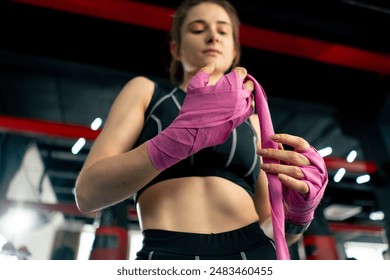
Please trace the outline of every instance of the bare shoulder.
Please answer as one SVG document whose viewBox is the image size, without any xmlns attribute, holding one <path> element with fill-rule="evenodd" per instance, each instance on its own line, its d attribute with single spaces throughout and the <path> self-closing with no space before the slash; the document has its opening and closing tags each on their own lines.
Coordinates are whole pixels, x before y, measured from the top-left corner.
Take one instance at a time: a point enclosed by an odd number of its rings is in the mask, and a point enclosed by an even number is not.
<svg viewBox="0 0 390 280">
<path fill-rule="evenodd" d="M 119 95 L 123 95 L 127 97 L 124 98 L 129 98 L 133 100 L 136 99 L 140 100 L 138 99 L 144 100 L 147 104 L 150 99 L 153 93 L 155 85 L 154 81 L 146 77 L 142 76 L 136 76 L 127 82 L 122 89 Z"/>
<path fill-rule="evenodd" d="M 136 87 L 136 88 L 140 87 L 145 89 L 154 87 L 154 81 L 144 76 L 137 76 L 133 78 L 126 83 L 125 88 L 130 87 Z"/>
<path fill-rule="evenodd" d="M 107 121 L 107 126 L 116 128 L 121 124 L 126 126 L 133 122 L 137 123 L 141 126 L 142 119 L 147 107 L 149 104 L 153 94 L 155 86 L 155 82 L 148 78 L 143 76 L 138 76 L 129 80 L 123 87 L 116 98 L 111 108 Z"/>
<path fill-rule="evenodd" d="M 140 76 L 131 79 L 125 84 L 115 99 L 111 107 L 104 126 L 102 130 L 94 144 L 93 148 L 90 153 L 88 164 L 102 158 L 122 153 L 131 149 L 133 146 L 142 130 L 144 123 L 144 116 L 146 109 L 150 102 L 155 86 L 153 81 L 145 77 Z"/>
</svg>

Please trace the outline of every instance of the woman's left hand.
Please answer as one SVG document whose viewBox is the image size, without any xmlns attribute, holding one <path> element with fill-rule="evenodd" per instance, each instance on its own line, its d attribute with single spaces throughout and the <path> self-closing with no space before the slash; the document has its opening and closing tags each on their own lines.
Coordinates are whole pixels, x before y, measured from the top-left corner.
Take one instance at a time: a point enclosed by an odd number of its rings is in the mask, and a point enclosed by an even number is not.
<svg viewBox="0 0 390 280">
<path fill-rule="evenodd" d="M 311 165 L 310 160 L 299 152 L 310 149 L 310 144 L 304 139 L 300 137 L 288 134 L 276 134 L 271 136 L 272 140 L 278 143 L 279 149 L 265 148 L 267 149 L 258 149 L 257 153 L 264 158 L 274 159 L 279 161 L 279 164 L 273 164 L 265 163 L 261 164 L 261 169 L 268 173 L 277 174 L 283 185 L 291 189 L 304 194 L 309 192 L 309 187 L 304 180 L 305 176 L 301 169 L 302 166 L 307 166 Z M 284 150 L 283 145 L 291 146 L 294 150 Z"/>
</svg>

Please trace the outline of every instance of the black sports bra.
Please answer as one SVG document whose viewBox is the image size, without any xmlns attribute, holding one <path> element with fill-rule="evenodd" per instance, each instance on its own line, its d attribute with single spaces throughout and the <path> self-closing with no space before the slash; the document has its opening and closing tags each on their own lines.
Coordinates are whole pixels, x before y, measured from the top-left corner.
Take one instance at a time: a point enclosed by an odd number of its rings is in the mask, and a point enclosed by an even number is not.
<svg viewBox="0 0 390 280">
<path fill-rule="evenodd" d="M 260 162 L 259 157 L 256 153 L 257 141 L 256 133 L 248 120 L 234 129 L 224 144 L 206 148 L 191 156 L 168 168 L 162 172 L 134 195 L 135 203 L 143 191 L 154 184 L 161 181 L 174 178 L 194 176 L 216 176 L 224 178 L 235 183 L 240 186 L 253 196 L 257 179 L 260 171 Z M 145 125 L 137 141 L 135 146 L 138 146 L 155 136 L 169 125 L 176 117 L 180 109 L 185 97 L 185 92 L 178 87 L 170 88 L 155 83 L 155 90 L 150 103 L 145 114 Z"/>
</svg>

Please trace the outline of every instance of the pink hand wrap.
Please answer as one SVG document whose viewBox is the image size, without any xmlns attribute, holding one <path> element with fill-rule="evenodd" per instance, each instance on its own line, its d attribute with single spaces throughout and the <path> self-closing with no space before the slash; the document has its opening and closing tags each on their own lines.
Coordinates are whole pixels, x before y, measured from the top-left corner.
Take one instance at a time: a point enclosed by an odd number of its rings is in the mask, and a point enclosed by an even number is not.
<svg viewBox="0 0 390 280">
<path fill-rule="evenodd" d="M 313 165 L 300 167 L 305 176 L 303 180 L 309 187 L 309 193 L 305 194 L 300 193 L 287 188 L 283 188 L 284 208 L 286 219 L 296 224 L 305 224 L 311 221 L 314 217 L 314 212 L 322 198 L 328 181 L 328 175 L 325 163 L 323 159 L 313 147 L 300 152 L 303 155 L 309 159 L 312 164 Z"/>
<path fill-rule="evenodd" d="M 284 229 L 285 211 L 288 219 L 299 224 L 305 223 L 313 219 L 314 211 L 322 198 L 326 186 L 328 181 L 328 176 L 326 166 L 322 158 L 315 149 L 312 147 L 300 153 L 309 159 L 312 165 L 308 166 L 302 166 L 301 169 L 305 175 L 304 181 L 309 185 L 309 194 L 302 194 L 282 186 L 281 182 L 275 174 L 267 173 L 269 185 L 269 193 L 271 205 L 272 220 L 277 257 L 280 260 L 286 260 L 290 259 L 289 251 L 284 234 Z M 269 148 L 278 149 L 278 144 L 271 140 L 270 136 L 274 134 L 274 131 L 265 92 L 257 81 L 248 73 L 247 78 L 253 81 L 255 86 L 255 92 L 256 108 L 260 124 L 262 147 Z M 264 163 L 279 163 L 278 160 L 263 158 Z"/>
<path fill-rule="evenodd" d="M 188 86 L 186 97 L 176 119 L 165 129 L 155 137 L 148 141 L 147 146 L 150 158 L 154 166 L 161 171 L 199 151 L 204 148 L 224 143 L 233 129 L 246 120 L 254 112 L 251 106 L 252 100 L 251 92 L 245 89 L 243 79 L 239 78 L 237 73 L 233 71 L 223 77 L 214 85 L 207 86 L 209 78 L 209 74 L 199 71 L 191 80 Z"/>
</svg>

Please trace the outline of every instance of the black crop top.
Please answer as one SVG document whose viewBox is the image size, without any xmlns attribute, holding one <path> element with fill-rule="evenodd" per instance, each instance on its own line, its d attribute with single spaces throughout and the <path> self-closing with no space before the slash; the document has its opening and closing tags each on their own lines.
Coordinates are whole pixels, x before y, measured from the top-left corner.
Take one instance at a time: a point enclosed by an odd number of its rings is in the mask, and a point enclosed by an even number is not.
<svg viewBox="0 0 390 280">
<path fill-rule="evenodd" d="M 216 176 L 224 178 L 235 183 L 243 188 L 252 196 L 253 196 L 258 175 L 260 171 L 260 164 L 259 157 L 256 153 L 257 141 L 256 133 L 248 120 L 234 129 L 224 144 L 206 148 L 168 168 L 162 172 L 134 195 L 135 203 L 143 191 L 150 186 L 158 182 L 173 178 L 195 176 Z M 186 93 L 177 87 L 167 87 L 155 82 L 155 90 L 150 103 L 145 114 L 145 125 L 137 141 L 135 146 L 138 146 L 155 136 L 169 125 L 175 119 L 184 100 Z"/>
</svg>

